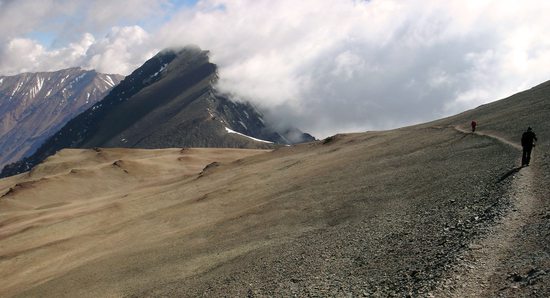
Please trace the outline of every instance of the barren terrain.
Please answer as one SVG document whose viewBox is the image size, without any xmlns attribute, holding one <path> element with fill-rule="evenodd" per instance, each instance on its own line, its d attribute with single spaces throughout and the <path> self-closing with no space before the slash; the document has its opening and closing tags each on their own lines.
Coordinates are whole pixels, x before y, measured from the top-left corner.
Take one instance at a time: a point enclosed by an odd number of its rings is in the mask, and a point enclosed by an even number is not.
<svg viewBox="0 0 550 298">
<path fill-rule="evenodd" d="M 28 173 L 0 180 L 0 259 L 0 296 L 40 297 L 149 296 L 362 296 L 550 296 L 550 248 L 550 206 L 547 186 L 550 179 L 550 161 L 548 135 L 548 95 L 536 103 L 521 95 L 446 119 L 390 131 L 337 135 L 321 141 L 273 150 L 199 149 L 131 150 L 119 149 L 62 150 Z M 530 124 L 541 137 L 530 168 L 518 168 L 520 153 L 517 146 L 521 132 Z M 479 121 L 479 133 L 468 133 L 468 123 L 474 117 Z M 508 110 L 523 111 L 529 109 L 525 117 L 509 118 Z"/>
</svg>

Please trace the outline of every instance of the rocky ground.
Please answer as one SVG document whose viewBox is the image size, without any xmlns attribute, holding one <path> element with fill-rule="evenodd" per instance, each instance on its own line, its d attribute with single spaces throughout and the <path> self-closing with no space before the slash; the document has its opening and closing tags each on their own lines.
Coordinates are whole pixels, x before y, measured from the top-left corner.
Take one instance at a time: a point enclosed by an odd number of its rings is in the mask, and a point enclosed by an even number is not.
<svg viewBox="0 0 550 298">
<path fill-rule="evenodd" d="M 344 188 L 323 194 L 343 203 L 325 215 L 328 220 L 322 226 L 291 240 L 236 258 L 225 264 L 189 279 L 160 285 L 156 288 L 139 294 L 169 296 L 318 296 L 427 296 L 439 288 L 441 282 L 461 260 L 462 254 L 468 250 L 472 239 L 485 234 L 488 228 L 495 225 L 510 210 L 513 175 L 507 176 L 508 172 L 514 168 L 517 155 L 514 149 L 490 138 L 455 132 L 448 136 L 450 129 L 431 128 L 440 131 L 446 137 L 434 139 L 430 150 L 412 150 L 392 161 L 372 161 L 378 175 L 361 180 L 359 188 L 364 191 L 350 193 Z M 348 168 L 349 177 L 360 177 L 361 165 L 355 164 L 358 169 Z M 327 182 L 332 180 L 331 173 L 324 173 Z M 384 174 L 389 169 L 396 175 Z"/>
<path fill-rule="evenodd" d="M 515 126 L 524 127 L 531 120 L 540 139 L 530 168 L 519 168 L 521 128 L 511 131 L 508 111 L 518 112 L 516 102 L 504 101 L 482 113 L 477 110 L 439 121 L 390 131 L 339 135 L 317 142 L 281 148 L 271 152 L 203 149 L 155 151 L 103 150 L 62 151 L 28 174 L 0 180 L 0 273 L 4 277 L 0 286 L 0 295 L 26 297 L 158 296 L 163 297 L 264 297 L 268 296 L 355 297 L 443 297 L 546 297 L 550 296 L 550 204 L 549 200 L 550 162 L 545 100 L 517 120 Z M 469 133 L 466 128 L 475 113 L 480 124 L 478 133 Z"/>
</svg>

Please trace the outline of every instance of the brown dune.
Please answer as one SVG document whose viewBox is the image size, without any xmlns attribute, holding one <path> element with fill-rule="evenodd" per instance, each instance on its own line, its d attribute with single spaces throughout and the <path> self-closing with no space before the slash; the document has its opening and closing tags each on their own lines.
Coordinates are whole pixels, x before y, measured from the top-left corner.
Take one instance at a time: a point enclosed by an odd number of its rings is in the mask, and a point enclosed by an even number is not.
<svg viewBox="0 0 550 298">
<path fill-rule="evenodd" d="M 268 151 L 228 149 L 189 149 L 139 150 L 117 149 L 62 150 L 28 173 L 0 180 L 0 267 L 0 296 L 42 297 L 145 296 L 392 296 L 497 296 L 500 292 L 510 296 L 535 295 L 548 296 L 550 268 L 548 236 L 535 233 L 549 227 L 550 203 L 542 199 L 548 196 L 549 168 L 548 139 L 539 144 L 531 167 L 518 169 L 517 134 L 506 131 L 501 124 L 516 121 L 505 117 L 510 100 L 483 107 L 482 119 L 490 119 L 492 127 L 477 134 L 463 132 L 475 110 L 440 121 L 389 131 L 337 135 L 322 141 Z M 546 127 L 535 127 L 542 137 L 548 135 L 548 123 L 542 115 L 548 102 L 549 95 L 533 116 Z M 521 93 L 514 108 L 533 105 Z"/>
</svg>

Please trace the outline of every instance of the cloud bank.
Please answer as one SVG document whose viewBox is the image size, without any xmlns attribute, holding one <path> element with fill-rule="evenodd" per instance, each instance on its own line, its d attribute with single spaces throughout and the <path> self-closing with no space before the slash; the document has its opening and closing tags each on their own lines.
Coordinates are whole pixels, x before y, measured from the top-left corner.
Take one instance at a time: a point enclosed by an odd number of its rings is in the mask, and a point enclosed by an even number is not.
<svg viewBox="0 0 550 298">
<path fill-rule="evenodd" d="M 545 35 L 550 22 L 545 13 L 550 7 L 549 1 L 484 1 L 376 0 L 368 1 L 316 0 L 290 1 L 205 0 L 175 11 L 173 3 L 162 1 L 135 1 L 136 10 L 131 14 L 107 1 L 90 12 L 74 27 L 79 34 L 59 34 L 73 37 L 61 47 L 47 48 L 35 40 L 16 34 L 0 36 L 5 42 L 0 51 L 0 70 L 2 74 L 79 65 L 101 71 L 127 74 L 163 47 L 195 44 L 212 52 L 212 61 L 220 66 L 219 89 L 231 94 L 238 100 L 250 101 L 267 112 L 273 123 L 290 123 L 319 137 L 341 132 L 391 128 L 434 119 L 498 99 L 550 79 L 550 42 Z M 47 21 L 59 15 L 47 10 L 34 18 Z M 93 24 L 102 24 L 107 33 L 97 39 Z M 79 10 L 77 6 L 62 9 L 64 16 Z M 53 8 L 60 1 L 50 1 Z M 120 17 L 112 11 L 121 12 Z"/>
<path fill-rule="evenodd" d="M 99 0 L 90 1 L 82 0 L 0 0 L 0 75 L 9 75 L 23 72 L 48 71 L 77 66 L 96 69 L 103 72 L 127 74 L 148 59 L 156 49 L 149 42 L 149 33 L 134 23 L 150 24 L 158 24 L 157 18 L 163 18 L 172 5 L 167 0 L 137 0 L 121 1 Z M 48 45 L 36 38 L 38 36 L 49 36 Z"/>
</svg>

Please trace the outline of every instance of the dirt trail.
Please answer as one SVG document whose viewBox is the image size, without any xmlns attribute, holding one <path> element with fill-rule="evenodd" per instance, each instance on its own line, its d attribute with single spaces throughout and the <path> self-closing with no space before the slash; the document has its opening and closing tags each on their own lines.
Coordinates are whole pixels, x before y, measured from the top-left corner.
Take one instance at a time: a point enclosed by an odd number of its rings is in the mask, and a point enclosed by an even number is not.
<svg viewBox="0 0 550 298">
<path fill-rule="evenodd" d="M 504 138 L 500 137 L 496 135 L 481 131 L 477 131 L 473 133 L 477 135 L 489 137 L 511 146 L 519 150 L 523 150 L 522 149 L 521 145 L 508 140 Z M 468 134 L 472 132 L 459 126 L 453 126 L 454 129 L 460 132 Z"/>
<path fill-rule="evenodd" d="M 530 167 L 525 167 L 512 170 L 517 174 L 512 177 L 512 186 L 510 194 L 512 210 L 495 225 L 488 230 L 484 237 L 475 240 L 460 258 L 460 262 L 447 279 L 443 281 L 442 286 L 433 293 L 435 297 L 445 296 L 454 297 L 478 297 L 495 296 L 503 285 L 490 284 L 490 278 L 495 275 L 508 274 L 502 264 L 517 241 L 521 241 L 521 234 L 522 228 L 536 211 L 537 199 L 533 191 L 534 169 Z M 475 132 L 475 134 L 489 137 L 500 141 L 521 150 L 521 146 L 503 138 L 484 132 Z M 455 125 L 454 129 L 464 133 L 472 133 Z"/>
</svg>

